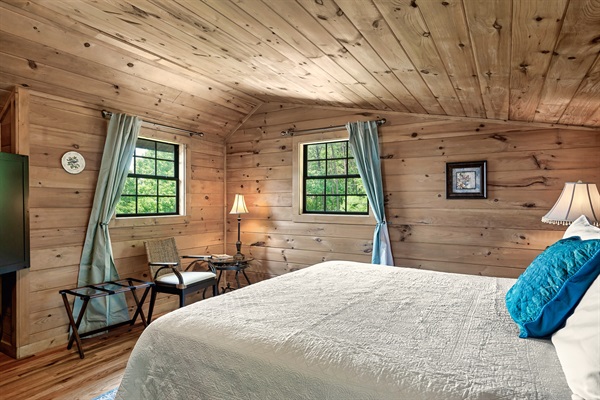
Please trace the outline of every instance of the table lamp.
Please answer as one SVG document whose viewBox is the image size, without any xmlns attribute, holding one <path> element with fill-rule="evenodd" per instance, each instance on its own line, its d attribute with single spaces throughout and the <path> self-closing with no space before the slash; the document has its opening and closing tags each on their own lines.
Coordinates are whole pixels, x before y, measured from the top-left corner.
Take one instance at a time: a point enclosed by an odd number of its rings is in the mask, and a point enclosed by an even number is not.
<svg viewBox="0 0 600 400">
<path fill-rule="evenodd" d="M 600 196 L 596 184 L 580 182 L 566 182 L 562 192 L 552 209 L 542 218 L 542 222 L 563 225 L 569 225 L 581 215 L 585 215 L 589 222 L 597 226 L 600 224 Z"/>
<path fill-rule="evenodd" d="M 233 257 L 235 261 L 243 260 L 244 256 L 241 252 L 240 226 L 241 218 L 241 214 L 249 213 L 248 212 L 244 199 L 244 196 L 240 194 L 236 194 L 235 197 L 233 206 L 229 214 L 236 214 L 238 215 L 237 219 L 238 223 L 238 235 L 236 245 L 237 252 Z"/>
</svg>

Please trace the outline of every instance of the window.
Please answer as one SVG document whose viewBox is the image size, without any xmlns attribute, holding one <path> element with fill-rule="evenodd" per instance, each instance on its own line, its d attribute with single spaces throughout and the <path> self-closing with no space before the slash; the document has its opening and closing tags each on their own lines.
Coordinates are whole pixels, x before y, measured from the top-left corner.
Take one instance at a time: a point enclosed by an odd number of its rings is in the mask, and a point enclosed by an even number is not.
<svg viewBox="0 0 600 400">
<path fill-rule="evenodd" d="M 312 143 L 303 144 L 303 207 L 302 212 L 306 214 L 331 214 L 354 215 L 369 215 L 368 199 L 351 150 L 347 140 L 340 141 Z"/>
<path fill-rule="evenodd" d="M 121 197 L 116 209 L 118 217 L 169 215 L 179 215 L 180 196 L 179 177 L 179 145 L 142 138 L 138 138 L 135 151 Z"/>
</svg>

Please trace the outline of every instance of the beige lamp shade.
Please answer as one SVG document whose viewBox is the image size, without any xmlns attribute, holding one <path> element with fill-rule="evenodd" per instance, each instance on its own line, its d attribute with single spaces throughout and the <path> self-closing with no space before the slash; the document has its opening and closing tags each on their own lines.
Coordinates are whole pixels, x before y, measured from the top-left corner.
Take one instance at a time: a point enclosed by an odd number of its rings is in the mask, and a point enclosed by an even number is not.
<svg viewBox="0 0 600 400">
<path fill-rule="evenodd" d="M 562 192 L 552 209 L 542 218 L 542 222 L 554 224 L 568 225 L 583 214 L 593 224 L 598 226 L 600 222 L 600 196 L 596 184 L 580 182 L 566 182 Z"/>
<path fill-rule="evenodd" d="M 230 212 L 230 214 L 243 214 L 248 213 L 248 210 L 245 203 L 244 196 L 240 194 L 236 194 L 235 197 L 233 206 Z"/>
</svg>

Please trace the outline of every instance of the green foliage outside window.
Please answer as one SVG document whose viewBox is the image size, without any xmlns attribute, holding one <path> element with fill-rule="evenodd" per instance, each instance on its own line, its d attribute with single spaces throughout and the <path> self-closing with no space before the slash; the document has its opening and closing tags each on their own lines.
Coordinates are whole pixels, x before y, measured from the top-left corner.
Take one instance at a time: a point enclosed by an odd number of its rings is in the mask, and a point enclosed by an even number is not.
<svg viewBox="0 0 600 400">
<path fill-rule="evenodd" d="M 307 144 L 303 145 L 304 163 L 303 190 L 304 206 L 303 213 L 332 214 L 368 214 L 368 200 L 351 150 L 347 141 Z"/>
<path fill-rule="evenodd" d="M 136 143 L 136 147 L 119 203 L 116 210 L 118 216 L 178 215 L 179 194 L 178 185 L 178 156 L 179 152 L 178 145 L 139 138 Z"/>
</svg>

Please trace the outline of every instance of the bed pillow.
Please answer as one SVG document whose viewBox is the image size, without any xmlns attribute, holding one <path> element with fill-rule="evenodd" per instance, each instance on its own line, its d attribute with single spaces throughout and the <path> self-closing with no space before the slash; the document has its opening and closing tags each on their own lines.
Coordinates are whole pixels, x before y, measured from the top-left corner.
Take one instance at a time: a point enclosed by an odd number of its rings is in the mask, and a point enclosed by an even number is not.
<svg viewBox="0 0 600 400">
<path fill-rule="evenodd" d="M 597 277 L 585 294 L 571 316 L 567 319 L 564 327 L 553 334 L 552 341 L 554 345 L 568 384 L 573 394 L 572 399 L 600 399 L 600 277 Z"/>
<path fill-rule="evenodd" d="M 563 238 L 578 236 L 583 240 L 596 239 L 600 239 L 600 228 L 596 227 L 589 222 L 587 218 L 583 214 L 579 218 L 572 222 L 565 232 Z"/>
<path fill-rule="evenodd" d="M 549 336 L 562 326 L 588 288 L 600 272 L 600 240 L 581 240 L 578 236 L 562 239 L 550 246 L 532 262 L 506 294 L 506 305 L 509 313 L 520 328 L 520 338 L 535 337 L 545 337 Z"/>
</svg>

